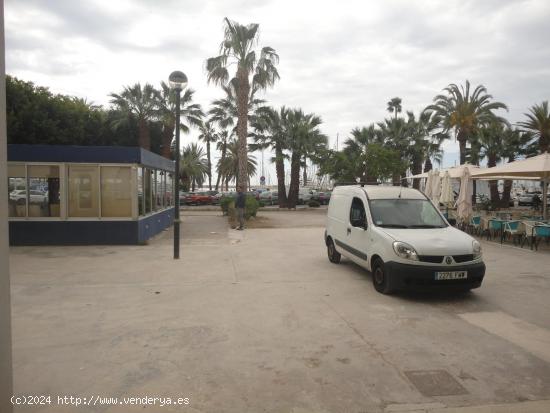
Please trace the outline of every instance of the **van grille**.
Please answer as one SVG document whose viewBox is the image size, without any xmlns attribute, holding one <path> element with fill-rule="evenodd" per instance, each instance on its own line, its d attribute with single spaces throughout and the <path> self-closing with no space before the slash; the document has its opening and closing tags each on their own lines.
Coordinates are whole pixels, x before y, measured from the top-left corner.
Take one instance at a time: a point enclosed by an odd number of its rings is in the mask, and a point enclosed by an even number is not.
<svg viewBox="0 0 550 413">
<path fill-rule="evenodd" d="M 423 262 L 437 263 L 441 263 L 443 260 L 443 256 L 431 255 L 419 255 L 419 260 Z"/>
<path fill-rule="evenodd" d="M 473 254 L 465 254 L 463 255 L 454 255 L 453 258 L 456 263 L 460 263 L 464 262 L 473 261 L 474 257 Z"/>
<path fill-rule="evenodd" d="M 419 255 L 419 261 L 433 263 L 442 263 L 445 256 L 433 255 Z M 471 261 L 474 259 L 473 254 L 465 254 L 463 255 L 453 255 L 453 260 L 454 258 L 455 263 L 461 263 Z"/>
</svg>

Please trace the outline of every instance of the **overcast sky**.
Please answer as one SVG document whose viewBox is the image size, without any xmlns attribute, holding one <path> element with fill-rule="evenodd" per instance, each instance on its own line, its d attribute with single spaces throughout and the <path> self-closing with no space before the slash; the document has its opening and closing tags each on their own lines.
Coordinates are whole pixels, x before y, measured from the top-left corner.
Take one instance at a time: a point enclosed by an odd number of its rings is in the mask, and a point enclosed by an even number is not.
<svg viewBox="0 0 550 413">
<path fill-rule="evenodd" d="M 109 93 L 121 91 L 124 85 L 149 82 L 157 86 L 174 70 L 182 70 L 188 75 L 190 87 L 196 90 L 196 100 L 206 108 L 214 98 L 223 96 L 218 88 L 207 84 L 204 66 L 205 59 L 216 55 L 223 36 L 223 20 L 226 16 L 243 24 L 260 23 L 260 45 L 274 47 L 280 56 L 279 70 L 281 79 L 265 96 L 273 106 L 298 107 L 321 116 L 324 122 L 322 128 L 334 146 L 338 132 L 342 143 L 353 127 L 367 125 L 387 117 L 386 102 L 394 96 L 402 97 L 404 110 L 421 111 L 448 83 L 462 83 L 468 78 L 473 85 L 484 84 L 494 98 L 507 104 L 510 110 L 501 114 L 516 123 L 531 105 L 550 99 L 550 0 L 388 0 L 382 1 L 222 0 L 218 1 L 152 0 L 6 0 L 5 5 L 6 63 L 7 73 L 49 88 L 55 92 L 83 97 L 98 104 L 109 105 Z M 444 163 L 453 164 L 457 150 L 456 141 L 445 144 L 447 154 Z M 198 132 L 194 131 L 183 140 L 193 140 Z"/>
</svg>

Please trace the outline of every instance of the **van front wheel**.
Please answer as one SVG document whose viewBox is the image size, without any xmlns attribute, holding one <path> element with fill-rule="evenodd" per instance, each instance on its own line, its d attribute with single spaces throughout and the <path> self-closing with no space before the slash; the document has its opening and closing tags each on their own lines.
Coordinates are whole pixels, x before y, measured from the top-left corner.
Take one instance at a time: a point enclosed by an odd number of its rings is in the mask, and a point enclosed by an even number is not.
<svg viewBox="0 0 550 413">
<path fill-rule="evenodd" d="M 393 291 L 390 286 L 389 277 L 385 269 L 383 261 L 378 257 L 374 262 L 372 268 L 372 278 L 375 289 L 379 292 L 383 294 L 391 294 Z"/>
<path fill-rule="evenodd" d="M 327 243 L 327 251 L 328 257 L 330 262 L 337 264 L 340 263 L 341 258 L 341 254 L 336 251 L 333 241 L 330 237 Z"/>
</svg>

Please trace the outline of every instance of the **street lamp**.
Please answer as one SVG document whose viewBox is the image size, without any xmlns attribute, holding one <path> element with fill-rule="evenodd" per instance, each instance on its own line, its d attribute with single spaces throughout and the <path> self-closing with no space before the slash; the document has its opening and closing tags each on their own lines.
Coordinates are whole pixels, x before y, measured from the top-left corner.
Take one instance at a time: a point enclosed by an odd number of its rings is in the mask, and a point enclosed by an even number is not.
<svg viewBox="0 0 550 413">
<path fill-rule="evenodd" d="M 175 149 L 176 147 L 175 162 L 175 202 L 174 225 L 174 259 L 179 259 L 180 217 L 180 202 L 179 198 L 180 166 L 180 98 L 181 91 L 187 86 L 188 80 L 186 75 L 180 71 L 173 71 L 169 77 L 170 88 L 176 92 L 176 106 L 175 110 L 176 118 L 175 130 L 176 140 Z"/>
</svg>

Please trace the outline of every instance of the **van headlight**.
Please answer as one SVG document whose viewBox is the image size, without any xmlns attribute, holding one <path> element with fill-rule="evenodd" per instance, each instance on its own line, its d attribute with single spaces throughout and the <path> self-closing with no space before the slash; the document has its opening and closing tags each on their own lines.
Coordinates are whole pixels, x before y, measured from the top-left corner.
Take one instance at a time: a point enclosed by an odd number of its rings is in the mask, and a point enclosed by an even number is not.
<svg viewBox="0 0 550 413">
<path fill-rule="evenodd" d="M 415 249 L 410 245 L 404 242 L 397 241 L 393 243 L 393 248 L 395 252 L 399 257 L 412 260 L 418 261 L 418 255 Z"/>
<path fill-rule="evenodd" d="M 477 240 L 473 240 L 472 243 L 473 251 L 473 255 L 474 259 L 478 259 L 481 258 L 482 254 L 482 250 L 481 245 Z"/>
</svg>

